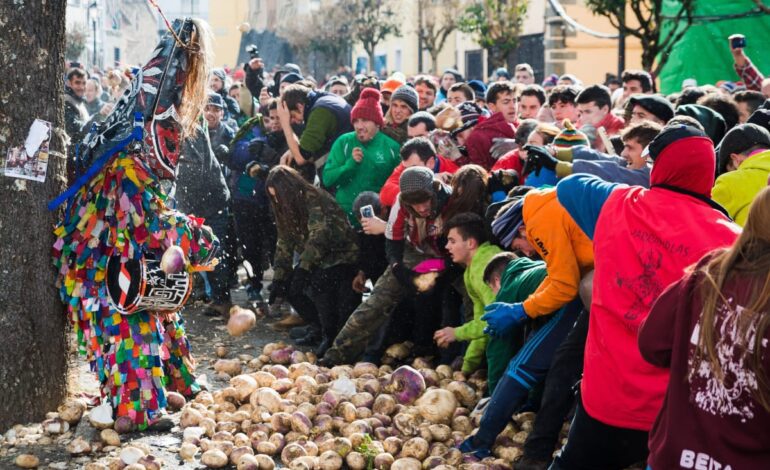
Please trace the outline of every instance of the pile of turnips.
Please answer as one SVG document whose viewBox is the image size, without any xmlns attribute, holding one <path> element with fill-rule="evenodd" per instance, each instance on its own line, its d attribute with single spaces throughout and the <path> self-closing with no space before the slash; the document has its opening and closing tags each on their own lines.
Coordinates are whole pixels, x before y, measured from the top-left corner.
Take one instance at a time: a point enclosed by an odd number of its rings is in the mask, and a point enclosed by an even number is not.
<svg viewBox="0 0 770 470">
<path fill-rule="evenodd" d="M 499 438 L 492 457 L 479 462 L 465 456 L 455 447 L 477 429 L 481 413 L 472 411 L 485 392 L 486 382 L 481 372 L 468 377 L 446 365 L 440 365 L 434 369 L 426 359 L 416 358 L 411 365 L 396 367 L 366 363 L 328 368 L 315 366 L 315 357 L 281 343 L 272 343 L 265 346 L 261 355 L 245 364 L 238 360 L 220 359 L 215 364 L 215 371 L 231 376 L 229 387 L 212 392 L 202 392 L 191 402 L 184 405 L 180 417 L 184 440 L 179 451 L 181 459 L 190 462 L 197 461 L 213 469 L 233 465 L 240 470 L 272 470 L 276 465 L 301 470 L 371 469 L 394 470 L 448 469 L 455 468 L 473 470 L 510 468 L 511 461 L 519 455 L 534 415 L 528 412 L 516 416 Z"/>
</svg>

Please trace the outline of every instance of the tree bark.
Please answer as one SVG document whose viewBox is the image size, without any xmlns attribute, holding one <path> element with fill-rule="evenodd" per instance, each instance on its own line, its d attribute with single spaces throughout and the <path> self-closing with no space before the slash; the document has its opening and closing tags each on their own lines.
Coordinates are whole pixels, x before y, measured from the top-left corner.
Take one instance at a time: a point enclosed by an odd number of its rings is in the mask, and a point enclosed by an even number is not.
<svg viewBox="0 0 770 470">
<path fill-rule="evenodd" d="M 14 424 L 44 419 L 45 412 L 54 410 L 66 395 L 67 349 L 66 335 L 68 323 L 55 285 L 56 273 L 51 260 L 51 247 L 54 241 L 52 230 L 57 214 L 47 210 L 46 203 L 64 189 L 65 151 L 64 141 L 55 134 L 63 132 L 63 86 L 66 1 L 31 0 L 24 2 L 0 1 L 0 91 L 0 151 L 23 145 L 29 129 L 35 117 L 51 122 L 55 131 L 51 140 L 46 182 L 27 181 L 0 175 L 0 328 L 0 432 Z"/>
</svg>

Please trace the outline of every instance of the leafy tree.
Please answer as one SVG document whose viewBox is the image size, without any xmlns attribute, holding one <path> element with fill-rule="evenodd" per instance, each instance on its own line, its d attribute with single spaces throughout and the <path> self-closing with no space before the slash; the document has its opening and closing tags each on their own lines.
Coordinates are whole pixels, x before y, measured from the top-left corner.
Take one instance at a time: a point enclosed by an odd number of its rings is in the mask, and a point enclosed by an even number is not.
<svg viewBox="0 0 770 470">
<path fill-rule="evenodd" d="M 686 32 L 692 23 L 692 16 L 696 0 L 682 0 L 678 1 L 679 8 L 672 22 L 673 27 L 669 28 L 664 32 L 662 28 L 663 0 L 585 0 L 586 5 L 596 14 L 607 17 L 612 25 L 619 29 L 623 28 L 627 34 L 639 39 L 642 46 L 642 65 L 644 69 L 651 72 L 653 76 L 658 76 L 663 67 L 666 63 L 673 48 Z M 638 28 L 628 28 L 625 21 L 629 11 L 638 24 Z"/>
<path fill-rule="evenodd" d="M 458 29 L 464 32 L 474 34 L 478 43 L 487 50 L 492 64 L 496 67 L 505 66 L 509 55 L 518 47 L 521 28 L 528 6 L 528 0 L 475 0 L 465 10 L 464 14 L 459 18 Z"/>
<path fill-rule="evenodd" d="M 76 24 L 73 29 L 66 31 L 65 38 L 65 59 L 71 61 L 75 61 L 79 60 L 81 55 L 86 48 L 86 43 L 88 36 L 86 29 L 81 24 Z"/>
<path fill-rule="evenodd" d="M 433 74 L 438 74 L 438 56 L 445 44 L 450 34 L 458 28 L 458 20 L 465 7 L 463 0 L 418 0 L 419 22 L 417 32 L 422 42 L 423 47 L 428 50 L 431 57 L 431 70 Z"/>
<path fill-rule="evenodd" d="M 368 55 L 370 68 L 375 67 L 375 56 L 374 52 L 377 45 L 388 36 L 401 36 L 400 20 L 390 3 L 384 0 L 343 0 L 338 3 L 334 14 L 343 15 L 348 18 L 353 39 L 361 43 Z"/>
</svg>

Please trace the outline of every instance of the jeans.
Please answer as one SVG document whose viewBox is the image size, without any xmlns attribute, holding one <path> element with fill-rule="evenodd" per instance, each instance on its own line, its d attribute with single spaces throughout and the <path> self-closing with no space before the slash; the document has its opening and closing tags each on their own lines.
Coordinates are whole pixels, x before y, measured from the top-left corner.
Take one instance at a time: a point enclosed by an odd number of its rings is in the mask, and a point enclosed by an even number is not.
<svg viewBox="0 0 770 470">
<path fill-rule="evenodd" d="M 479 430 L 473 442 L 474 446 L 490 449 L 498 436 L 503 430 L 513 414 L 525 403 L 531 389 L 546 376 L 556 350 L 571 330 L 582 308 L 581 302 L 577 298 L 560 309 L 539 329 L 533 333 L 516 355 L 511 359 L 505 372 L 496 387 L 481 420 Z"/>
<path fill-rule="evenodd" d="M 219 263 L 212 272 L 207 273 L 204 279 L 211 289 L 211 297 L 214 304 L 225 304 L 230 302 L 230 296 L 229 283 L 232 254 L 227 252 L 227 247 L 232 245 L 228 241 L 229 213 L 225 210 L 220 214 L 207 218 L 205 223 L 211 228 L 214 233 L 220 240 L 220 246 L 221 250 L 218 255 Z"/>
<path fill-rule="evenodd" d="M 648 432 L 611 426 L 594 419 L 583 409 L 582 404 L 579 400 L 570 430 L 567 443 L 560 454 L 556 458 L 548 470 L 609 470 L 624 469 L 632 465 L 645 461 L 648 455 Z"/>
<path fill-rule="evenodd" d="M 582 375 L 584 351 L 588 328 L 588 311 L 583 310 L 578 316 L 573 327 L 565 339 L 555 352 L 552 363 L 545 380 L 545 386 L 540 409 L 533 424 L 533 428 L 524 445 L 524 455 L 534 460 L 549 461 L 557 444 L 563 424 L 574 404 L 575 398 L 574 386 L 580 379 Z"/>
</svg>

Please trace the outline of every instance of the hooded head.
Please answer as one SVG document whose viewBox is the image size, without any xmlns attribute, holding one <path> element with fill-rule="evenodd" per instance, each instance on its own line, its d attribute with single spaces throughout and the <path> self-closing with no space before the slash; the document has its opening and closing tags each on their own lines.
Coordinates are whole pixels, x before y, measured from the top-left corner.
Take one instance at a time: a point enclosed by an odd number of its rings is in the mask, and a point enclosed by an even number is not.
<svg viewBox="0 0 770 470">
<path fill-rule="evenodd" d="M 723 117 L 718 113 L 710 108 L 701 105 L 693 104 L 688 104 L 677 107 L 676 111 L 676 115 L 680 115 L 689 116 L 697 120 L 703 127 L 706 134 L 713 142 L 717 143 L 721 141 L 725 133 L 726 126 Z"/>
<path fill-rule="evenodd" d="M 669 186 L 709 198 L 711 197 L 711 190 L 714 184 L 716 160 L 713 142 L 700 130 L 693 127 L 682 125 L 667 126 L 649 143 L 649 155 L 654 162 L 650 177 L 651 187 L 660 186 Z"/>
</svg>

